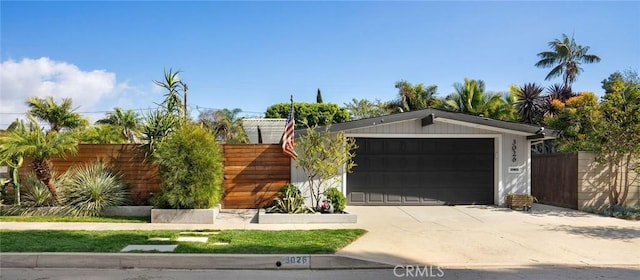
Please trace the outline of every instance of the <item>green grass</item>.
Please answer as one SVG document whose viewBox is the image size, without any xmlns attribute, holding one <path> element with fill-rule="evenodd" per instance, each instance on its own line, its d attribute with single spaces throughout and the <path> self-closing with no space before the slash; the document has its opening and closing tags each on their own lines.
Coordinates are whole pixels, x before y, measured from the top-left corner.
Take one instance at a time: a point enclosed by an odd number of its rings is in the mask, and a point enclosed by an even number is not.
<svg viewBox="0 0 640 280">
<path fill-rule="evenodd" d="M 175 253 L 218 253 L 241 254 L 245 253 L 260 254 L 308 254 L 333 253 L 362 236 L 367 231 L 360 229 L 338 229 L 334 230 L 296 230 L 274 231 L 250 230 L 225 230 L 216 235 L 210 235 L 207 243 L 185 242 L 174 241 L 181 231 L 172 230 L 152 231 L 102 231 L 32 230 L 22 231 L 0 230 L 0 252 L 118 252 L 127 245 L 134 244 L 178 244 Z M 151 237 L 160 237 L 171 238 L 173 241 L 147 241 Z M 226 242 L 230 245 L 215 246 L 215 242 Z"/>
<path fill-rule="evenodd" d="M 126 217 L 81 217 L 59 216 L 10 216 L 0 215 L 0 222 L 88 222 L 111 223 L 146 223 L 150 222 L 150 217 L 146 216 Z"/>
</svg>

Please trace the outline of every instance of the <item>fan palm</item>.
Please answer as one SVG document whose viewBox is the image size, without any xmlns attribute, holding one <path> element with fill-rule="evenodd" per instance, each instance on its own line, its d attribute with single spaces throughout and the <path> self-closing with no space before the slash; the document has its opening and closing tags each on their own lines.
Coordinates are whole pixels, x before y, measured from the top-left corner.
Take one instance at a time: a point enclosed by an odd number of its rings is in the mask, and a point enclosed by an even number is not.
<svg viewBox="0 0 640 280">
<path fill-rule="evenodd" d="M 50 96 L 45 98 L 29 97 L 26 102 L 29 108 L 28 113 L 36 118 L 48 123 L 51 131 L 57 132 L 64 128 L 72 129 L 86 126 L 89 122 L 80 115 L 80 114 L 73 112 L 72 103 L 71 99 L 67 98 L 62 99 L 62 103 L 58 104 L 52 99 L 54 98 Z"/>
<path fill-rule="evenodd" d="M 398 91 L 398 98 L 395 100 L 388 103 L 387 106 L 390 111 L 401 112 L 424 109 L 433 105 L 435 100 L 434 96 L 437 92 L 437 86 L 434 85 L 426 86 L 422 83 L 414 85 L 405 80 L 396 81 L 395 87 Z"/>
<path fill-rule="evenodd" d="M 78 141 L 72 132 L 60 132 L 52 131 L 45 133 L 34 118 L 30 116 L 30 123 L 23 131 L 10 131 L 5 133 L 0 136 L 0 158 L 6 158 L 18 155 L 28 158 L 32 158 L 31 165 L 38 179 L 48 188 L 56 202 L 60 202 L 57 190 L 52 175 L 53 170 L 50 158 L 56 156 L 63 156 L 77 151 Z"/>
<path fill-rule="evenodd" d="M 598 62 L 602 59 L 596 55 L 587 53 L 590 47 L 586 46 L 578 45 L 573 38 L 569 38 L 566 34 L 562 34 L 562 38 L 547 43 L 552 50 L 539 53 L 538 56 L 541 59 L 534 65 L 537 67 L 544 68 L 553 67 L 544 80 L 549 80 L 556 77 L 561 76 L 563 77 L 563 85 L 569 87 L 576 79 L 576 77 L 584 70 L 579 66 L 583 63 L 593 63 Z"/>
<path fill-rule="evenodd" d="M 140 127 L 140 119 L 139 114 L 132 110 L 125 111 L 120 108 L 116 107 L 113 112 L 108 113 L 107 117 L 103 119 L 96 121 L 96 123 L 101 124 L 106 124 L 111 125 L 118 128 L 126 139 L 131 143 L 135 143 L 135 138 L 140 136 L 139 125 Z"/>
</svg>

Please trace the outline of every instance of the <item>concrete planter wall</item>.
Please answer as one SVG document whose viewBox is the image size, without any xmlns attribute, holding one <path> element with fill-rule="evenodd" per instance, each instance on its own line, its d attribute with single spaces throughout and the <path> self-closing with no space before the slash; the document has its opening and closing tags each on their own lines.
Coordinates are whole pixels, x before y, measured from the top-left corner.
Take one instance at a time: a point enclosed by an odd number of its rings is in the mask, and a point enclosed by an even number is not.
<svg viewBox="0 0 640 280">
<path fill-rule="evenodd" d="M 266 213 L 265 209 L 260 209 L 258 215 L 258 224 L 299 224 L 322 223 L 357 223 L 357 216 L 354 214 L 318 214 L 320 213 L 312 214 L 294 214 L 272 213 Z"/>
<path fill-rule="evenodd" d="M 208 209 L 151 209 L 151 223 L 166 223 L 189 224 L 214 224 L 220 208 L 219 206 L 214 208 Z"/>
<path fill-rule="evenodd" d="M 114 206 L 112 207 L 108 207 L 102 212 L 102 216 L 120 216 L 124 217 L 139 216 L 150 216 L 151 212 L 152 206 Z"/>
</svg>

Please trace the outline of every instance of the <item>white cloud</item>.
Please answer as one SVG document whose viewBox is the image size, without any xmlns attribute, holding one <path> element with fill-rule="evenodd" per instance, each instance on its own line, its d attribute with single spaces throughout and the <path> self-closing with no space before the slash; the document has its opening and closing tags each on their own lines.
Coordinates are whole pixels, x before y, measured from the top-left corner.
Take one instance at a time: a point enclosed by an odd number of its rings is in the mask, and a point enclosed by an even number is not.
<svg viewBox="0 0 640 280">
<path fill-rule="evenodd" d="M 35 96 L 40 97 L 53 96 L 56 101 L 65 98 L 72 98 L 73 106 L 78 108 L 80 112 L 93 110 L 101 98 L 114 98 L 129 86 L 125 83 L 117 83 L 115 73 L 99 70 L 83 71 L 75 65 L 50 59 L 46 57 L 36 59 L 25 58 L 20 61 L 8 60 L 0 63 L 0 113 L 0 127 L 5 126 L 16 118 L 25 116 L 6 113 L 24 113 L 27 109 L 25 103 L 26 97 Z"/>
</svg>

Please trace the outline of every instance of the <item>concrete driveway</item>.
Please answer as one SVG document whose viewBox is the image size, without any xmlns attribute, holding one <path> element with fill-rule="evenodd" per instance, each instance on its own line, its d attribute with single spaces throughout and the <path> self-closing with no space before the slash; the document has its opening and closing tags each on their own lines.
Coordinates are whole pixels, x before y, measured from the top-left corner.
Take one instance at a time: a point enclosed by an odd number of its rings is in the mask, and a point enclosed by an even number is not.
<svg viewBox="0 0 640 280">
<path fill-rule="evenodd" d="M 569 266 L 640 267 L 640 221 L 629 221 L 544 205 L 535 205 L 531 213 L 490 206 L 392 206 L 378 207 L 350 206 L 347 210 L 358 215 L 358 227 L 367 229 L 369 233 L 343 249 L 340 254 L 395 264 L 424 264 L 448 267 L 533 266 Z"/>
</svg>

